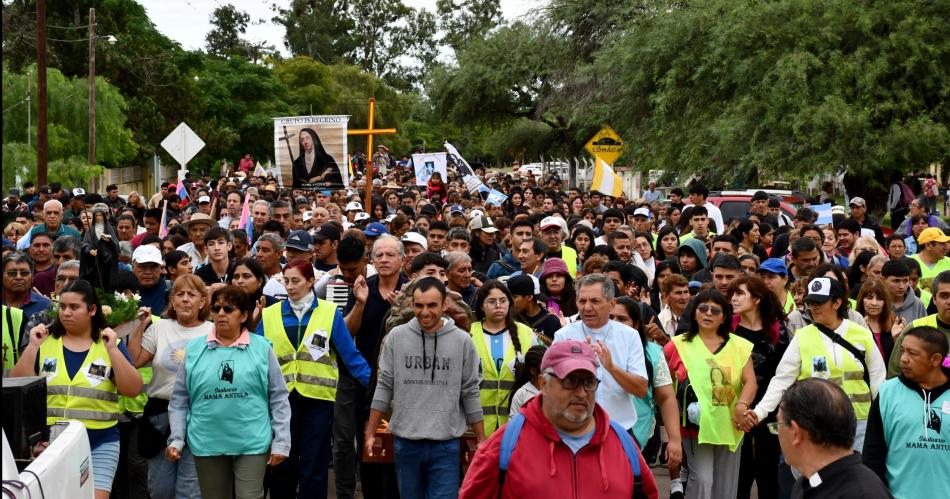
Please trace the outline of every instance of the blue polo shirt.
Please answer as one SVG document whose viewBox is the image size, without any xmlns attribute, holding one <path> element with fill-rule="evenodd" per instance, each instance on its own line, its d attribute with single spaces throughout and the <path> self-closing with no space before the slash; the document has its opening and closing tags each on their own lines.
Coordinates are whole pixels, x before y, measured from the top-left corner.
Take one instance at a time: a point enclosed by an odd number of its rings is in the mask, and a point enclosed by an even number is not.
<svg viewBox="0 0 950 499">
<path fill-rule="evenodd" d="M 364 386 L 368 385 L 371 373 L 371 369 L 364 357 L 357 349 L 340 311 L 337 307 L 334 313 L 333 325 L 330 338 L 331 347 L 335 350 L 337 355 L 351 375 L 355 378 Z M 303 314 L 302 320 L 298 318 L 291 308 L 288 300 L 281 301 L 281 315 L 285 332 L 294 349 L 298 348 L 313 312 L 318 307 L 318 300 L 314 299 L 309 311 Z M 255 334 L 264 335 L 263 320 L 258 323 Z"/>
</svg>

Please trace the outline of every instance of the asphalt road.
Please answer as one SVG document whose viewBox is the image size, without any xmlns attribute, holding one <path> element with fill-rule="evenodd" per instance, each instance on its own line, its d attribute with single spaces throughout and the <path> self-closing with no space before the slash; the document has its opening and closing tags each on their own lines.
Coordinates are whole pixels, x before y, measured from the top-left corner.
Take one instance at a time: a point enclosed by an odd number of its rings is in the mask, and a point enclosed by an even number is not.
<svg viewBox="0 0 950 499">
<path fill-rule="evenodd" d="M 668 470 L 664 467 L 653 467 L 652 470 L 656 479 L 659 489 L 659 495 L 660 499 L 665 499 L 669 497 L 670 480 Z M 328 497 L 331 499 L 336 499 L 334 484 L 334 472 L 331 468 L 329 478 L 330 488 Z M 758 499 L 757 488 L 753 485 L 751 496 L 752 499 Z M 358 485 L 358 488 L 356 495 L 356 499 L 364 499 Z"/>
</svg>

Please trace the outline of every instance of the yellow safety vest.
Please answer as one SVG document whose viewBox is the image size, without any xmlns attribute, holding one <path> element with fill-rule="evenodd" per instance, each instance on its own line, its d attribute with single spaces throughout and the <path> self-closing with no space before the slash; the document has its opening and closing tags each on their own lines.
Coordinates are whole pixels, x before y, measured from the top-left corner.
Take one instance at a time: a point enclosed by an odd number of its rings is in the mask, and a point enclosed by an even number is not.
<svg viewBox="0 0 950 499">
<path fill-rule="evenodd" d="M 851 354 L 842 348 L 842 365 L 835 364 L 834 356 L 826 349 L 822 338 L 824 334 L 812 323 L 796 332 L 802 363 L 798 380 L 814 377 L 824 378 L 842 387 L 850 398 L 857 420 L 867 420 L 872 400 L 870 388 L 864 381 L 864 371 L 860 361 L 853 358 Z M 844 339 L 860 350 L 863 349 L 865 353 L 865 363 L 869 365 L 868 353 L 877 348 L 870 331 L 849 321 Z"/>
<path fill-rule="evenodd" d="M 700 405 L 700 419 L 698 440 L 700 444 L 725 445 L 734 453 L 745 435 L 731 420 L 742 389 L 742 371 L 750 357 L 753 346 L 751 342 L 736 335 L 730 335 L 728 341 L 718 353 L 712 354 L 698 336 L 687 342 L 684 335 L 674 336 L 673 341 L 687 371 L 689 379 Z M 714 387 L 713 380 L 715 371 L 720 372 Z"/>
<path fill-rule="evenodd" d="M 4 305 L 2 307 L 2 369 L 5 371 L 13 368 L 19 357 L 19 334 L 23 316 L 22 310 Z"/>
<path fill-rule="evenodd" d="M 785 301 L 785 303 L 783 307 L 783 311 L 786 316 L 796 309 L 796 307 L 793 294 L 789 291 L 787 291 Z"/>
<path fill-rule="evenodd" d="M 572 248 L 566 245 L 562 245 L 561 254 L 561 258 L 565 263 L 568 269 L 568 271 L 572 279 L 576 279 L 577 269 L 578 264 L 576 251 Z"/>
<path fill-rule="evenodd" d="M 59 421 L 77 420 L 83 423 L 87 429 L 105 429 L 116 425 L 119 415 L 118 393 L 116 385 L 109 379 L 112 369 L 111 362 L 105 344 L 100 340 L 92 344 L 82 365 L 73 378 L 69 378 L 63 353 L 63 339 L 47 336 L 40 347 L 39 354 L 40 375 L 47 377 L 47 425 L 52 425 Z"/>
<path fill-rule="evenodd" d="M 143 383 L 143 388 L 141 393 L 135 397 L 119 396 L 119 402 L 120 412 L 124 413 L 127 412 L 135 414 L 143 414 L 145 406 L 148 400 L 148 395 L 146 391 L 146 387 L 151 381 L 153 377 L 153 368 L 150 366 L 144 366 L 137 369 L 142 377 Z M 151 321 L 154 326 L 162 317 L 155 315 L 151 315 Z"/>
<path fill-rule="evenodd" d="M 480 360 L 482 379 L 480 383 L 480 402 L 482 406 L 485 436 L 489 436 L 498 428 L 507 422 L 509 411 L 507 402 L 515 382 L 515 375 L 508 366 L 513 364 L 517 354 L 512 343 L 505 351 L 501 372 L 499 373 L 487 344 L 481 321 L 472 324 L 471 329 L 472 340 Z M 528 325 L 516 322 L 518 337 L 520 341 L 522 354 L 535 343 L 535 335 Z"/>
<path fill-rule="evenodd" d="M 335 402 L 337 381 L 339 377 L 336 356 L 331 350 L 330 342 L 335 314 L 337 307 L 331 302 L 315 298 L 319 302 L 311 315 L 304 336 L 295 351 L 285 331 L 282 318 L 282 302 L 276 303 L 264 309 L 262 316 L 264 335 L 271 342 L 289 391 L 297 391 L 300 395 L 310 398 Z M 307 345 L 314 345 L 321 340 L 315 338 L 317 331 L 325 338 L 325 354 L 315 360 L 311 355 Z"/>
</svg>

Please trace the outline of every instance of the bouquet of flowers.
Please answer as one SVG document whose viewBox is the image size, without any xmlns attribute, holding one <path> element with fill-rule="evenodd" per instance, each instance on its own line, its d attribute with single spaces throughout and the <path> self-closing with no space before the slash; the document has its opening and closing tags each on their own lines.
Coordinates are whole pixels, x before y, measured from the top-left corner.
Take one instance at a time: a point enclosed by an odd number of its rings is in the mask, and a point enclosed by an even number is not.
<svg viewBox="0 0 950 499">
<path fill-rule="evenodd" d="M 138 314 L 140 295 L 131 293 L 127 294 L 116 292 L 110 293 L 98 287 L 96 291 L 101 307 L 101 312 L 109 327 L 115 328 L 120 338 L 126 336 L 119 329 L 125 330 L 130 327 L 129 331 L 133 330 L 136 323 L 129 323 L 136 319 Z M 51 297 L 51 305 L 46 314 L 49 324 L 53 323 L 58 317 L 59 309 L 59 299 L 54 293 Z"/>
</svg>

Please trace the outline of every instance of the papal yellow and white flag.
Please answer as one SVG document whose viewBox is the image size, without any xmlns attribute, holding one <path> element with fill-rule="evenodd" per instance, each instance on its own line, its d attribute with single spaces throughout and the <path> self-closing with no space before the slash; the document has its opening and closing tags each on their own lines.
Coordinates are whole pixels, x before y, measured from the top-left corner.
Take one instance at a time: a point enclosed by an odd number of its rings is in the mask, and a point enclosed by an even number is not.
<svg viewBox="0 0 950 499">
<path fill-rule="evenodd" d="M 594 168 L 591 190 L 596 191 L 608 196 L 619 197 L 622 193 L 622 178 L 605 162 L 599 158 L 596 158 Z"/>
</svg>

